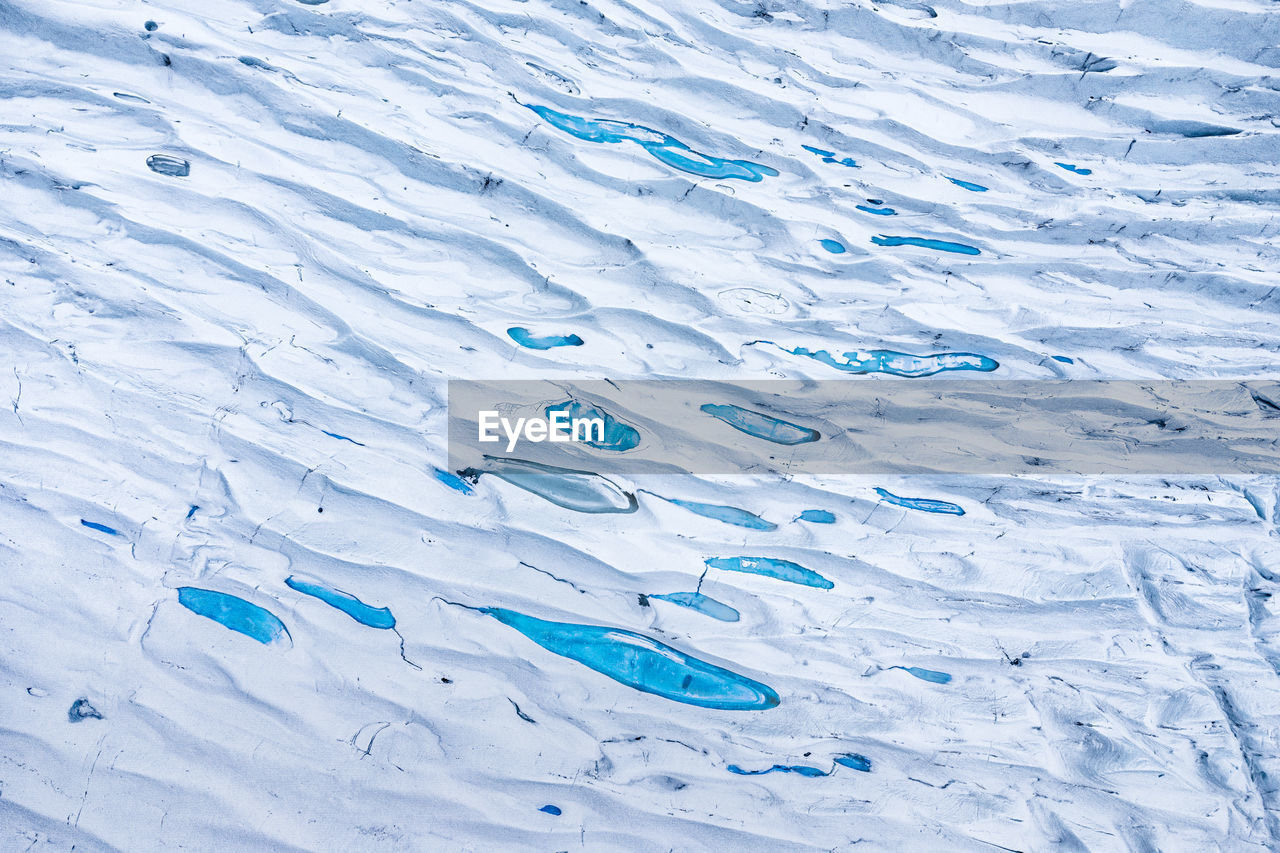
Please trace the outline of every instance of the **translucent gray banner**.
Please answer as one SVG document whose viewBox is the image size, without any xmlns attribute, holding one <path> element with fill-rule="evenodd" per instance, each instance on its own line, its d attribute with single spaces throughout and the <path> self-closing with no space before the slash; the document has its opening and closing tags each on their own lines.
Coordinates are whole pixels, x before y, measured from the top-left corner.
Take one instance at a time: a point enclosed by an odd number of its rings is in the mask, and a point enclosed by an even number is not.
<svg viewBox="0 0 1280 853">
<path fill-rule="evenodd" d="M 910 474 L 915 473 L 1117 475 L 1280 474 L 1280 383 L 1271 380 L 1083 381 L 917 380 L 750 381 L 449 381 L 449 451 L 452 470 L 481 472 L 519 460 L 541 466 L 604 474 L 696 473 Z"/>
</svg>

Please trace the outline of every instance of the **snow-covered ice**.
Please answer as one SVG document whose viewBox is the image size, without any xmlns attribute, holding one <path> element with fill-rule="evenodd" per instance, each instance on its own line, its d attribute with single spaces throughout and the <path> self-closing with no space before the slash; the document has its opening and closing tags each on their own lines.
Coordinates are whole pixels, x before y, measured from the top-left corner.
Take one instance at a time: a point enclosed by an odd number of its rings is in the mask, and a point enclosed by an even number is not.
<svg viewBox="0 0 1280 853">
<path fill-rule="evenodd" d="M 472 0 L 0 0 L 0 850 L 1268 850 L 1280 845 L 1280 482 L 1273 476 L 1128 477 L 739 475 L 557 480 L 510 465 L 490 477 L 448 471 L 446 383 L 451 379 L 805 379 L 898 384 L 939 370 L 1002 379 L 1275 379 L 1280 337 L 1280 7 L 1267 0 L 1097 0 L 1093 2 Z M 766 428 L 723 407 L 724 423 Z"/>
</svg>

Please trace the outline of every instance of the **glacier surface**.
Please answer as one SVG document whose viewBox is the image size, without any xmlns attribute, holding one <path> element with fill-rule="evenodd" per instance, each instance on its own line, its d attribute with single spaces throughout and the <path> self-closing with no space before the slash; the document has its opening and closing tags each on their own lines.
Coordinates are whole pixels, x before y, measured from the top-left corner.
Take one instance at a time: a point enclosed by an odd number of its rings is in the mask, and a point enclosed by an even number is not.
<svg viewBox="0 0 1280 853">
<path fill-rule="evenodd" d="M 1280 490 L 1275 477 L 828 477 L 763 470 L 739 476 L 557 481 L 511 464 L 486 477 L 446 470 L 448 378 L 776 378 L 895 383 L 949 368 L 1009 379 L 1259 378 L 1276 374 L 1280 209 L 1280 6 L 1266 0 L 1090 0 L 1086 2 L 475 0 L 0 0 L 0 850 L 1268 850 L 1280 845 Z"/>
</svg>

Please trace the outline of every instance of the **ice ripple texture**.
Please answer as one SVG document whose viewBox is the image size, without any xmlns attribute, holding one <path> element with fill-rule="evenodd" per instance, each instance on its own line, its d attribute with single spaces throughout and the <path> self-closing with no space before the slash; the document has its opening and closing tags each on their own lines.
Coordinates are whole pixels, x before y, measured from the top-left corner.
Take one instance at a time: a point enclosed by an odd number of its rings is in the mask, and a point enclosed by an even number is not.
<svg viewBox="0 0 1280 853">
<path fill-rule="evenodd" d="M 467 482 L 442 469 L 447 377 L 777 377 L 899 382 L 891 364 L 967 365 L 1003 378 L 1252 377 L 1275 373 L 1280 13 L 1262 0 L 982 4 L 951 2 L 386 2 L 4 0 L 0 5 L 0 403 L 0 848 L 409 850 L 1270 849 L 1280 842 L 1276 482 L 1265 478 L 1075 481 L 924 477 L 892 482 L 757 475 L 619 484 L 636 511 L 583 514 L 494 475 Z M 727 709 L 678 702 L 683 667 L 758 691 L 761 709 Z M 805 569 L 830 589 L 706 564 L 736 555 Z M 583 649 L 548 625 L 612 643 Z M 662 690 L 643 689 L 658 654 Z"/>
</svg>

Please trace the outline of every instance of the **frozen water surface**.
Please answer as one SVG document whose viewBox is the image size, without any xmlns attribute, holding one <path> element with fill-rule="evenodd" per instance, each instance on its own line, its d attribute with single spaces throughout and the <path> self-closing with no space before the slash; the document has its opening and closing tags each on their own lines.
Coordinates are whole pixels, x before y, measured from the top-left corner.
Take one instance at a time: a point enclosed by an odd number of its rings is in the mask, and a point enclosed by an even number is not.
<svg viewBox="0 0 1280 853">
<path fill-rule="evenodd" d="M 1263 477 L 838 477 L 789 473 L 791 456 L 828 445 L 758 440 L 760 465 L 738 476 L 612 475 L 631 441 L 661 441 L 660 423 L 623 423 L 561 471 L 500 459 L 464 475 L 446 463 L 447 379 L 778 379 L 896 386 L 958 379 L 1275 379 L 1279 354 L 1280 12 L 1271 0 L 1024 2 L 427 2 L 396 0 L 2 0 L 0 29 L 0 850 L 637 851 L 1003 850 L 1273 850 L 1280 846 L 1280 567 L 1276 479 Z M 779 407 L 757 410 L 802 430 L 740 415 L 736 426 L 786 439 L 813 427 Z M 734 433 L 693 409 L 709 436 Z M 902 455 L 928 436 L 904 428 Z"/>
<path fill-rule="evenodd" d="M 705 404 L 700 407 L 701 411 L 746 434 L 782 445 L 795 445 L 819 440 L 821 436 L 817 430 L 801 426 L 785 420 L 730 404 Z"/>
</svg>

